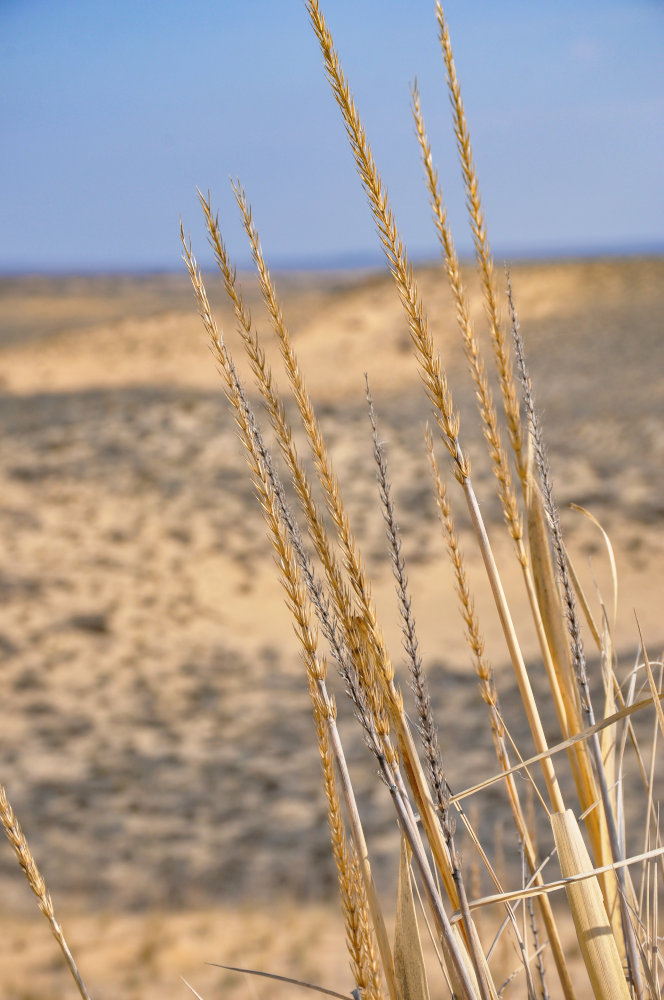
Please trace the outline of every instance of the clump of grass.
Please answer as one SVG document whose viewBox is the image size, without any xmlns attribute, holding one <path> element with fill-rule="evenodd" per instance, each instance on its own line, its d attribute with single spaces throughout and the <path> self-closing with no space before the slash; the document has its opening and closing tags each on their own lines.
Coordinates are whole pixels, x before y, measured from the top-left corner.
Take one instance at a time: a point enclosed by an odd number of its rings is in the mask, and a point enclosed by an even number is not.
<svg viewBox="0 0 664 1000">
<path fill-rule="evenodd" d="M 487 657 L 454 523 L 455 497 L 448 491 L 432 431 L 425 433 L 433 488 L 456 581 L 461 615 L 495 746 L 498 771 L 480 787 L 454 795 L 448 785 L 420 651 L 387 463 L 368 387 L 369 414 L 379 486 L 417 721 L 412 725 L 371 595 L 371 588 L 326 445 L 264 256 L 248 199 L 238 181 L 233 188 L 284 367 L 311 451 L 329 522 L 317 506 L 312 485 L 294 447 L 286 410 L 246 307 L 209 196 L 200 196 L 211 244 L 310 539 L 306 548 L 226 343 L 213 318 L 198 265 L 182 232 L 185 259 L 248 457 L 302 650 L 312 701 L 354 986 L 363 997 L 422 1000 L 447 988 L 454 997 L 487 1000 L 503 994 L 476 916 L 487 907 L 503 908 L 503 934 L 513 936 L 522 959 L 521 974 L 504 986 L 528 996 L 548 996 L 545 956 L 551 954 L 560 993 L 570 999 L 587 989 L 573 980 L 550 895 L 564 888 L 593 993 L 601 998 L 658 996 L 662 958 L 655 919 L 657 887 L 636 891 L 634 865 L 662 861 L 653 795 L 654 767 L 642 771 L 646 806 L 645 849 L 639 857 L 627 857 L 620 781 L 632 714 L 654 703 L 661 718 L 660 693 L 644 649 L 645 696 L 637 702 L 633 682 L 626 697 L 616 674 L 609 615 L 598 628 L 575 579 L 565 548 L 509 276 L 506 297 L 511 323 L 505 326 L 447 22 L 439 2 L 436 17 L 502 409 L 499 415 L 492 397 L 485 362 L 475 331 L 424 121 L 419 90 L 412 88 L 412 108 L 433 215 L 476 396 L 506 527 L 514 543 L 560 729 L 560 742 L 550 747 L 473 483 L 459 416 L 410 263 L 347 80 L 317 0 L 305 2 L 388 267 L 403 307 L 435 426 L 471 520 L 536 750 L 535 758 L 523 760 L 503 721 L 494 673 Z M 327 658 L 334 660 L 394 808 L 402 843 L 394 940 L 389 939 L 336 723 L 336 707 L 326 685 Z M 498 781 L 504 786 L 525 865 L 524 886 L 508 890 L 500 881 L 461 804 L 465 798 Z M 546 791 L 533 797 L 548 820 L 563 878 L 548 879 L 531 820 L 522 803 L 517 778 L 524 775 L 536 790 L 535 769 L 540 768 Z M 461 821 L 496 890 L 491 897 L 473 898 L 454 836 Z M 604 700 L 599 712 L 592 702 L 577 605 L 581 605 L 604 664 Z M 426 925 L 438 949 L 439 968 L 426 969 L 419 936 Z M 558 775 L 566 766 L 573 774 L 574 801 L 564 799 Z M 535 953 L 524 939 L 524 925 L 530 925 Z"/>
<path fill-rule="evenodd" d="M 217 264 L 299 508 L 294 512 L 226 341 L 213 316 L 200 270 L 181 229 L 186 265 L 247 457 L 301 649 L 312 709 L 354 993 L 363 1000 L 423 1000 L 448 994 L 460 1000 L 495 1000 L 503 995 L 576 997 L 588 988 L 575 980 L 551 896 L 564 891 L 593 994 L 601 1000 L 659 998 L 662 971 L 658 911 L 663 856 L 655 791 L 657 727 L 648 765 L 634 734 L 630 716 L 650 708 L 664 735 L 661 687 L 641 639 L 637 667 L 620 683 L 612 637 L 612 615 L 604 606 L 600 623 L 595 622 L 566 551 L 510 279 L 505 292 L 511 325 L 504 324 L 462 99 L 443 8 L 436 3 L 438 29 L 502 409 L 494 405 L 485 360 L 475 331 L 416 86 L 412 90 L 412 109 L 429 198 L 470 372 L 504 519 L 522 575 L 561 737 L 550 746 L 474 486 L 459 416 L 412 269 L 348 83 L 317 0 L 305 2 L 388 266 L 404 311 L 437 437 L 427 428 L 423 445 L 432 472 L 432 490 L 456 584 L 460 613 L 495 749 L 497 770 L 477 786 L 454 792 L 449 783 L 433 713 L 424 658 L 421 654 L 388 464 L 367 379 L 368 416 L 414 709 L 409 711 L 379 620 L 360 549 L 263 251 L 247 197 L 238 181 L 233 189 L 289 384 L 312 455 L 318 485 L 312 484 L 296 449 L 285 406 L 245 302 L 209 196 L 199 197 Z M 334 662 L 394 811 L 401 838 L 393 934 L 374 880 L 370 855 L 337 723 L 337 705 L 328 685 L 328 662 Z M 486 652 L 455 521 L 457 497 L 467 507 L 537 753 L 524 760 L 503 718 L 494 670 Z M 480 841 L 463 803 L 496 783 L 504 789 L 524 867 L 521 885 L 509 888 L 491 862 L 491 845 Z M 83 999 L 89 997 L 55 915 L 48 891 L 1 785 L 0 820 L 41 909 L 49 922 Z M 643 851 L 627 856 L 622 781 L 629 741 L 643 785 Z M 586 628 L 604 664 L 602 708 L 593 705 L 582 635 Z M 494 958 L 499 938 L 510 938 L 521 960 L 505 981 Z M 537 807 L 550 827 L 551 854 L 541 853 L 531 812 Z M 486 939 L 479 915 L 498 911 L 500 928 L 493 941 Z M 457 848 L 457 826 L 461 824 L 473 850 L 465 863 Z M 476 868 L 483 867 L 495 891 L 478 895 Z M 574 797 L 563 797 L 559 775 L 567 767 L 573 779 Z M 421 937 L 432 939 L 438 962 L 427 964 Z M 442 447 L 456 492 L 454 496 L 438 454 Z M 557 856 L 562 878 L 550 877 L 552 855 Z M 523 805 L 522 787 L 531 790 L 531 808 Z"/>
</svg>

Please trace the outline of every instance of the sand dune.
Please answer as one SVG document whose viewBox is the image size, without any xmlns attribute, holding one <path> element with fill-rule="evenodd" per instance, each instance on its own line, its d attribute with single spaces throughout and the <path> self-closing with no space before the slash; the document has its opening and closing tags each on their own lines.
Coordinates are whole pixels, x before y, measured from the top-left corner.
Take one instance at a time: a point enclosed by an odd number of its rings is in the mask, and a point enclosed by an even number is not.
<svg viewBox="0 0 664 1000">
<path fill-rule="evenodd" d="M 343 945 L 308 701 L 297 649 L 240 446 L 185 278 L 29 279 L 0 280 L 0 423 L 2 430 L 0 593 L 0 651 L 3 655 L 2 778 L 61 911 L 69 916 L 95 997 L 186 996 L 179 972 L 199 985 L 237 987 L 201 966 L 202 961 L 260 962 L 301 977 L 326 975 L 332 987 L 346 990 L 345 978 L 329 979 Z M 624 676 L 639 645 L 634 610 L 654 658 L 664 642 L 661 606 L 664 536 L 663 260 L 651 259 L 521 264 L 512 271 L 517 300 L 570 550 L 594 602 L 594 573 L 605 595 L 611 584 L 600 535 L 582 516 L 565 510 L 571 500 L 593 510 L 615 545 L 621 588 L 615 643 Z M 362 379 L 369 371 L 382 436 L 386 440 L 424 658 L 429 667 L 452 784 L 460 788 L 493 772 L 490 741 L 462 634 L 421 443 L 427 407 L 396 295 L 385 275 L 306 277 L 284 279 L 284 310 L 328 439 L 395 661 L 399 660 L 400 639 L 375 485 Z M 420 271 L 421 287 L 460 413 L 475 478 L 536 686 L 543 685 L 537 648 L 481 443 L 481 433 L 447 288 L 437 267 Z M 69 996 L 55 951 L 7 845 L 0 853 L 2 939 L 0 973 L 9 997 Z M 344 722 L 381 886 L 393 885 L 395 837 L 390 809 L 351 720 Z M 514 734 L 528 754 L 531 746 L 478 560 L 468 552 L 483 627 Z M 492 838 L 500 795 L 493 791 L 478 807 L 478 824 Z M 220 319 L 243 372 L 235 326 L 216 292 Z M 470 276 L 478 334 L 484 338 L 479 288 Z M 259 329 L 266 327 L 253 283 L 247 292 Z M 249 929 L 243 939 L 229 925 L 241 918 Z M 306 932 L 317 929 L 313 959 Z"/>
</svg>

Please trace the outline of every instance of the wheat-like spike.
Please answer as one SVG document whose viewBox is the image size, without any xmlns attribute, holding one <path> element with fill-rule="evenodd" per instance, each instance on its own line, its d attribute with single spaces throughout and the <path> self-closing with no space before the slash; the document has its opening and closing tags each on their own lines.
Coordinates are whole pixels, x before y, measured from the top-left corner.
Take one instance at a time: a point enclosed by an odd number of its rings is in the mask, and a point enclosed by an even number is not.
<svg viewBox="0 0 664 1000">
<path fill-rule="evenodd" d="M 416 83 L 411 89 L 413 115 L 422 157 L 434 220 L 456 306 L 457 321 L 462 337 L 465 353 L 476 388 L 476 396 L 497 484 L 504 518 L 515 544 L 517 557 L 521 567 L 537 636 L 563 737 L 570 735 L 570 727 L 557 673 L 546 633 L 538 600 L 531 561 L 524 542 L 522 521 L 492 397 L 487 378 L 483 359 L 473 330 L 468 299 L 461 276 L 458 258 L 449 225 L 422 113 L 419 92 Z"/>
<path fill-rule="evenodd" d="M 480 684 L 481 694 L 490 710 L 492 732 L 498 741 L 503 741 L 504 732 L 498 708 L 498 698 L 492 669 L 484 654 L 485 649 L 466 575 L 463 557 L 455 528 L 452 510 L 434 451 L 434 441 L 428 426 L 425 432 L 425 444 L 434 482 L 437 503 L 445 533 L 446 544 L 454 572 L 456 589 L 459 600 L 459 606 L 466 628 L 466 638 L 473 655 L 473 662 Z"/>
<path fill-rule="evenodd" d="M 343 751 L 336 727 L 333 706 L 326 689 L 324 663 L 318 658 L 316 639 L 310 627 L 305 593 L 300 582 L 292 546 L 293 533 L 288 528 L 288 514 L 265 449 L 229 352 L 213 317 L 200 271 L 181 228 L 181 238 L 184 250 L 184 257 L 193 285 L 200 313 L 227 386 L 227 392 L 246 452 L 276 553 L 287 603 L 293 615 L 306 667 L 309 686 L 317 691 L 326 709 L 329 741 L 338 771 L 355 843 L 387 984 L 391 1000 L 397 1000 L 392 956 L 386 929 L 371 871 L 366 844 Z M 365 922 L 358 922 L 358 926 L 367 926 Z"/>
<path fill-rule="evenodd" d="M 513 319 L 513 329 L 515 352 L 523 389 L 523 394 L 543 498 L 551 532 L 556 565 L 562 590 L 575 672 L 581 695 L 581 703 L 590 727 L 596 725 L 591 699 L 580 627 L 567 565 L 567 560 L 557 507 L 555 503 L 548 460 L 544 446 L 540 419 L 535 407 L 531 381 L 526 364 L 511 288 L 507 288 Z M 633 983 L 639 1000 L 645 995 L 641 971 L 641 961 L 630 914 L 627 878 L 624 868 L 620 867 L 616 869 L 627 956 Z M 593 758 L 611 847 L 612 859 L 614 863 L 624 860 L 624 853 L 620 843 L 603 761 L 599 736 L 595 731 L 590 739 L 589 748 Z"/>
<path fill-rule="evenodd" d="M 410 332 L 421 366 L 422 376 L 427 393 L 432 403 L 448 449 L 455 464 L 455 472 L 459 477 L 467 478 L 471 472 L 468 460 L 462 453 L 459 442 L 459 416 L 454 406 L 440 358 L 436 355 L 427 320 L 403 242 L 399 233 L 348 85 L 346 81 L 335 49 L 317 0 L 307 0 L 307 8 L 323 54 L 327 76 L 343 116 L 348 137 L 390 269 L 396 281 L 397 289 L 408 318 Z"/>
<path fill-rule="evenodd" d="M 323 435 L 294 352 L 275 288 L 263 255 L 258 234 L 246 196 L 240 185 L 235 182 L 233 186 L 250 244 L 262 291 L 280 347 L 285 366 L 297 403 L 303 425 L 308 438 L 329 511 L 336 528 L 351 586 L 376 653 L 376 657 L 366 656 L 369 671 L 375 658 L 380 671 L 381 683 L 367 685 L 368 691 L 373 687 L 382 688 L 384 696 L 392 702 L 391 709 L 397 712 L 402 711 L 402 699 L 394 684 L 394 672 L 377 621 L 369 584 L 364 571 L 360 554 L 345 509 L 342 492 L 329 458 Z M 348 633 L 352 633 L 350 600 L 338 588 L 339 575 L 330 571 L 329 580 L 340 617 L 345 618 Z M 326 571 L 333 570 L 331 556 L 320 547 Z M 314 544 L 321 544 L 321 531 L 315 531 Z"/>
<path fill-rule="evenodd" d="M 346 929 L 346 938 L 354 980 L 360 991 L 360 996 L 373 1000 L 381 1000 L 380 978 L 368 913 L 368 905 L 355 848 L 347 844 L 328 731 L 328 712 L 336 716 L 335 704 L 330 697 L 329 706 L 323 701 L 317 686 L 310 685 L 316 732 L 323 773 L 323 782 L 327 805 L 332 848 L 338 875 L 338 883 Z"/>
<path fill-rule="evenodd" d="M 453 405 L 440 359 L 434 352 L 433 343 L 417 286 L 372 156 L 370 148 L 317 0 L 307 0 L 307 8 L 323 54 L 327 75 L 342 114 L 358 171 L 363 184 L 390 269 L 395 279 L 399 295 L 406 312 L 423 382 L 434 407 L 436 420 L 441 428 L 446 445 L 454 461 L 455 476 L 463 487 L 471 519 L 485 566 L 535 744 L 543 753 L 547 745 L 543 727 L 487 533 L 470 477 L 470 468 L 462 452 L 458 438 L 459 420 Z M 548 791 L 555 809 L 564 809 L 564 803 L 553 766 L 548 756 L 543 756 L 542 764 Z"/>
<path fill-rule="evenodd" d="M 476 388 L 476 394 L 491 459 L 498 484 L 498 489 L 505 520 L 515 542 L 523 538 L 523 523 L 519 511 L 506 452 L 503 446 L 495 408 L 489 386 L 484 363 L 474 332 L 468 300 L 460 270 L 458 257 L 447 219 L 447 215 L 442 196 L 422 113 L 419 90 L 416 83 L 411 87 L 412 109 L 418 141 L 420 147 L 435 225 L 443 254 L 446 270 L 455 302 L 457 321 L 462 337 L 466 356 Z"/>
<path fill-rule="evenodd" d="M 252 327 L 250 314 L 244 303 L 220 230 L 217 217 L 213 216 L 210 201 L 201 195 L 200 199 L 206 218 L 210 242 L 223 277 L 226 290 L 233 305 L 241 335 L 255 376 L 296 490 L 316 552 L 322 562 L 336 611 L 343 627 L 345 651 L 339 647 L 342 638 L 337 634 L 331 638 L 332 651 L 342 670 L 349 652 L 355 662 L 380 733 L 384 734 L 386 742 L 385 751 L 394 760 L 394 752 L 389 741 L 389 725 L 381 695 L 381 685 L 376 683 L 372 674 L 374 661 L 369 655 L 363 635 L 359 635 L 351 598 L 329 540 L 322 517 L 316 506 L 308 479 L 298 456 L 284 408 L 256 332 Z M 243 193 L 238 186 L 236 191 L 248 225 L 257 244 L 257 234 L 251 222 L 251 213 Z M 274 293 L 272 297 L 275 309 L 280 314 Z M 264 281 L 269 284 L 269 276 L 265 268 Z M 330 639 L 328 631 L 324 628 L 326 635 Z"/>
<path fill-rule="evenodd" d="M 403 708 L 403 698 L 394 680 L 393 668 L 378 623 L 369 585 L 365 575 L 360 555 L 346 515 L 340 488 L 329 459 L 323 436 L 304 382 L 269 272 L 264 260 L 260 243 L 244 193 L 238 185 L 234 185 L 236 195 L 252 250 L 265 300 L 280 344 L 282 355 L 298 406 L 330 512 L 336 527 L 352 589 L 358 603 L 360 613 L 352 618 L 347 631 L 349 646 L 353 646 L 353 638 L 359 639 L 360 667 L 365 670 L 366 655 L 375 669 L 376 683 L 368 686 L 372 698 L 383 698 L 397 733 L 399 748 L 434 855 L 447 892 L 454 906 L 458 905 L 449 857 L 442 839 L 426 782 Z M 328 578 L 331 587 L 334 592 L 334 580 Z M 389 744 L 384 748 L 390 757 Z M 375 717 L 381 719 L 380 710 Z"/>
<path fill-rule="evenodd" d="M 298 405 L 302 422 L 310 444 L 329 510 L 338 532 L 350 581 L 361 608 L 371 602 L 370 590 L 347 516 L 339 483 L 332 469 L 324 439 L 293 348 L 274 285 L 263 255 L 258 234 L 245 193 L 238 183 L 234 183 L 233 187 L 241 213 L 244 226 L 248 236 L 262 291 L 279 343 L 286 370 Z"/>
<path fill-rule="evenodd" d="M 452 829 L 446 830 L 450 823 L 449 812 L 449 789 L 445 778 L 437 731 L 431 708 L 428 682 L 420 654 L 400 537 L 391 494 L 391 486 L 383 446 L 379 439 L 372 397 L 370 392 L 368 375 L 365 374 L 367 404 L 372 433 L 374 458 L 376 463 L 379 492 L 394 576 L 396 580 L 399 609 L 402 625 L 403 642 L 415 697 L 420 730 L 429 772 L 446 838 L 451 837 Z"/>
<path fill-rule="evenodd" d="M 323 565 L 335 607 L 343 628 L 343 639 L 337 634 L 331 636 L 324 622 L 323 629 L 331 644 L 332 651 L 343 674 L 348 655 L 352 658 L 357 676 L 364 689 L 363 702 L 371 713 L 376 730 L 384 742 L 384 750 L 394 767 L 397 763 L 396 752 L 391 742 L 389 719 L 384 702 L 383 685 L 375 681 L 376 660 L 371 654 L 371 645 L 359 625 L 363 620 L 354 614 L 351 597 L 330 544 L 323 520 L 315 504 L 309 482 L 297 454 L 284 408 L 244 302 L 219 229 L 218 220 L 212 213 L 210 199 L 199 195 L 206 218 L 210 242 L 222 274 L 226 290 L 232 303 L 251 366 L 262 394 L 282 451 L 290 471 L 315 549 Z M 275 325 L 281 332 L 280 340 L 289 338 L 262 253 L 249 207 L 242 189 L 236 184 L 234 188 L 252 244 L 252 248 L 259 270 L 263 291 L 269 302 Z M 313 605 L 318 608 L 321 597 L 319 593 Z"/>
<path fill-rule="evenodd" d="M 37 898 L 39 908 L 48 921 L 52 932 L 62 952 L 73 979 L 83 1000 L 90 1000 L 90 996 L 65 938 L 61 927 L 55 916 L 54 908 L 43 877 L 35 861 L 24 833 L 8 799 L 4 786 L 0 785 L 0 818 L 6 835 L 14 851 L 31 890 Z"/>
<path fill-rule="evenodd" d="M 381 976 L 379 963 L 374 944 L 375 935 L 371 924 L 369 906 L 359 860 L 355 846 L 352 842 L 350 846 L 351 868 L 351 881 L 358 904 L 356 909 L 359 925 L 359 932 L 363 945 L 363 957 L 369 980 L 369 991 L 378 997 L 382 997 Z"/>
<path fill-rule="evenodd" d="M 537 967 L 538 977 L 540 983 L 542 1000 L 550 1000 L 550 996 L 548 992 L 546 974 L 543 958 L 543 952 L 545 945 L 540 946 L 539 939 L 539 933 L 535 911 L 532 900 L 530 897 L 526 902 L 532 937 L 535 950 L 535 958 Z"/>
<path fill-rule="evenodd" d="M 447 548 L 453 568 L 460 609 L 466 628 L 466 638 L 473 655 L 473 662 L 480 684 L 481 694 L 489 709 L 490 725 L 497 759 L 502 770 L 509 773 L 510 763 L 505 738 L 505 729 L 499 706 L 493 671 L 484 654 L 484 645 L 466 575 L 463 556 L 455 527 L 453 513 L 440 472 L 434 451 L 434 445 L 431 433 L 427 427 L 425 437 L 426 449 L 433 476 L 438 506 L 445 533 Z M 510 806 L 529 867 L 538 885 L 544 884 L 538 868 L 537 854 L 520 799 L 514 775 L 506 772 L 505 786 Z M 574 992 L 556 922 L 548 898 L 541 896 L 541 907 L 556 967 L 566 1000 L 573 1000 Z"/>
<path fill-rule="evenodd" d="M 493 271 L 493 263 L 487 236 L 478 183 L 467 124 L 453 57 L 448 28 L 440 0 L 436 0 L 436 11 L 439 28 L 439 36 L 447 74 L 447 79 L 453 113 L 457 143 L 466 190 L 467 203 L 477 258 L 483 284 L 485 304 L 499 377 L 503 402 L 511 443 L 514 451 L 519 477 L 525 486 L 526 463 L 523 451 L 524 438 L 517 392 L 509 347 L 502 329 Z"/>
<path fill-rule="evenodd" d="M 206 219 L 210 241 L 223 278 L 226 291 L 233 305 L 239 328 L 251 366 L 266 404 L 267 410 L 293 481 L 298 498 L 305 516 L 309 532 L 327 577 L 337 614 L 345 621 L 347 633 L 352 604 L 349 591 L 343 579 L 342 573 L 331 547 L 322 517 L 317 508 L 307 476 L 297 454 L 290 426 L 287 421 L 284 408 L 256 332 L 252 326 L 250 313 L 245 304 L 219 228 L 218 218 L 213 215 L 209 195 L 206 199 L 201 194 L 200 199 Z"/>
<path fill-rule="evenodd" d="M 456 888 L 475 973 L 482 996 L 487 997 L 487 987 L 482 969 L 481 950 L 469 911 L 460 858 L 455 846 L 454 835 L 455 825 L 449 811 L 450 792 L 445 776 L 437 732 L 431 709 L 428 681 L 420 656 L 400 537 L 395 515 L 388 470 L 383 446 L 379 439 L 372 397 L 370 392 L 368 376 L 365 372 L 366 392 L 380 498 L 396 584 L 405 647 L 418 714 L 420 734 L 424 745 L 429 774 L 436 797 L 441 825 L 452 863 L 452 875 Z"/>
</svg>

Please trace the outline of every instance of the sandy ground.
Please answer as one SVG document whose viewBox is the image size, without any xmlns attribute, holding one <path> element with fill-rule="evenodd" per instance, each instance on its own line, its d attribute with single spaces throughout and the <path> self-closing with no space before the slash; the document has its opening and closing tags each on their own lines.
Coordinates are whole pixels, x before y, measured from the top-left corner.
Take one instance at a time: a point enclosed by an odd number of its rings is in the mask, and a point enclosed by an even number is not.
<svg viewBox="0 0 664 1000">
<path fill-rule="evenodd" d="M 0 281 L 0 532 L 0 650 L 3 662 L 1 778 L 31 842 L 95 998 L 189 996 L 178 976 L 185 975 L 206 996 L 287 996 L 290 991 L 206 968 L 204 961 L 248 964 L 349 989 L 306 689 L 294 637 L 240 446 L 186 279 L 174 278 L 7 279 Z M 571 500 L 591 509 L 609 532 L 616 552 L 621 594 L 615 634 L 620 676 L 629 672 L 638 646 L 635 610 L 653 659 L 664 642 L 661 605 L 664 538 L 663 260 L 517 265 L 512 276 L 570 551 L 596 608 L 593 575 L 607 597 L 611 584 L 600 534 L 580 515 L 566 510 Z M 393 479 L 414 606 L 452 787 L 472 785 L 494 771 L 486 719 L 465 646 L 421 444 L 427 407 L 396 295 L 385 275 L 287 277 L 281 284 L 285 312 L 327 439 L 372 581 L 381 621 L 397 665 L 401 657 L 398 623 L 375 486 L 362 377 L 368 370 Z M 447 287 L 433 267 L 418 275 L 437 344 L 448 370 L 476 483 L 536 690 L 544 692 L 536 640 L 529 626 L 520 579 L 501 521 Z M 71 987 L 7 844 L 0 851 L 0 993 L 9 1000 L 71 997 Z M 342 722 L 380 884 L 390 904 L 398 844 L 389 803 L 340 693 Z M 506 715 L 524 753 L 532 749 L 496 620 L 460 506 L 459 524 L 481 619 Z M 501 793 L 492 790 L 474 804 L 476 823 L 511 872 L 514 847 L 500 848 Z M 244 372 L 233 323 L 215 291 L 218 314 Z M 477 282 L 469 276 L 479 336 L 485 337 Z M 267 327 L 251 281 L 247 292 L 259 329 Z M 547 716 L 548 737 L 557 740 L 553 716 Z M 599 663 L 588 646 L 596 684 Z"/>
</svg>

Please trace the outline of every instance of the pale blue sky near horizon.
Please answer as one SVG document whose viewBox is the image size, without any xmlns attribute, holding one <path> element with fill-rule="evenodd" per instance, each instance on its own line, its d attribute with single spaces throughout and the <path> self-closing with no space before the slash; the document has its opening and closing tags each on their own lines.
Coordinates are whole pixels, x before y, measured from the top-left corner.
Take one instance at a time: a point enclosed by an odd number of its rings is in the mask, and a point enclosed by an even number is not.
<svg viewBox="0 0 664 1000">
<path fill-rule="evenodd" d="M 248 192 L 268 260 L 276 267 L 318 267 L 380 262 L 379 245 L 302 0 L 188 1 L 0 0 L 0 234 L 0 273 L 181 270 L 178 224 L 181 216 L 202 264 L 210 263 L 195 187 L 211 190 L 230 252 L 241 267 L 249 260 L 228 180 L 238 175 Z M 497 254 L 513 257 L 664 251 L 664 3 L 660 0 L 565 0 L 545 4 L 514 0 L 450 0 L 445 4 L 476 160 L 491 243 Z M 322 3 L 405 242 L 414 258 L 436 258 L 437 250 L 410 112 L 409 84 L 417 74 L 425 115 L 458 247 L 467 253 L 470 241 L 436 28 L 434 0 L 326 0 Z"/>
</svg>

